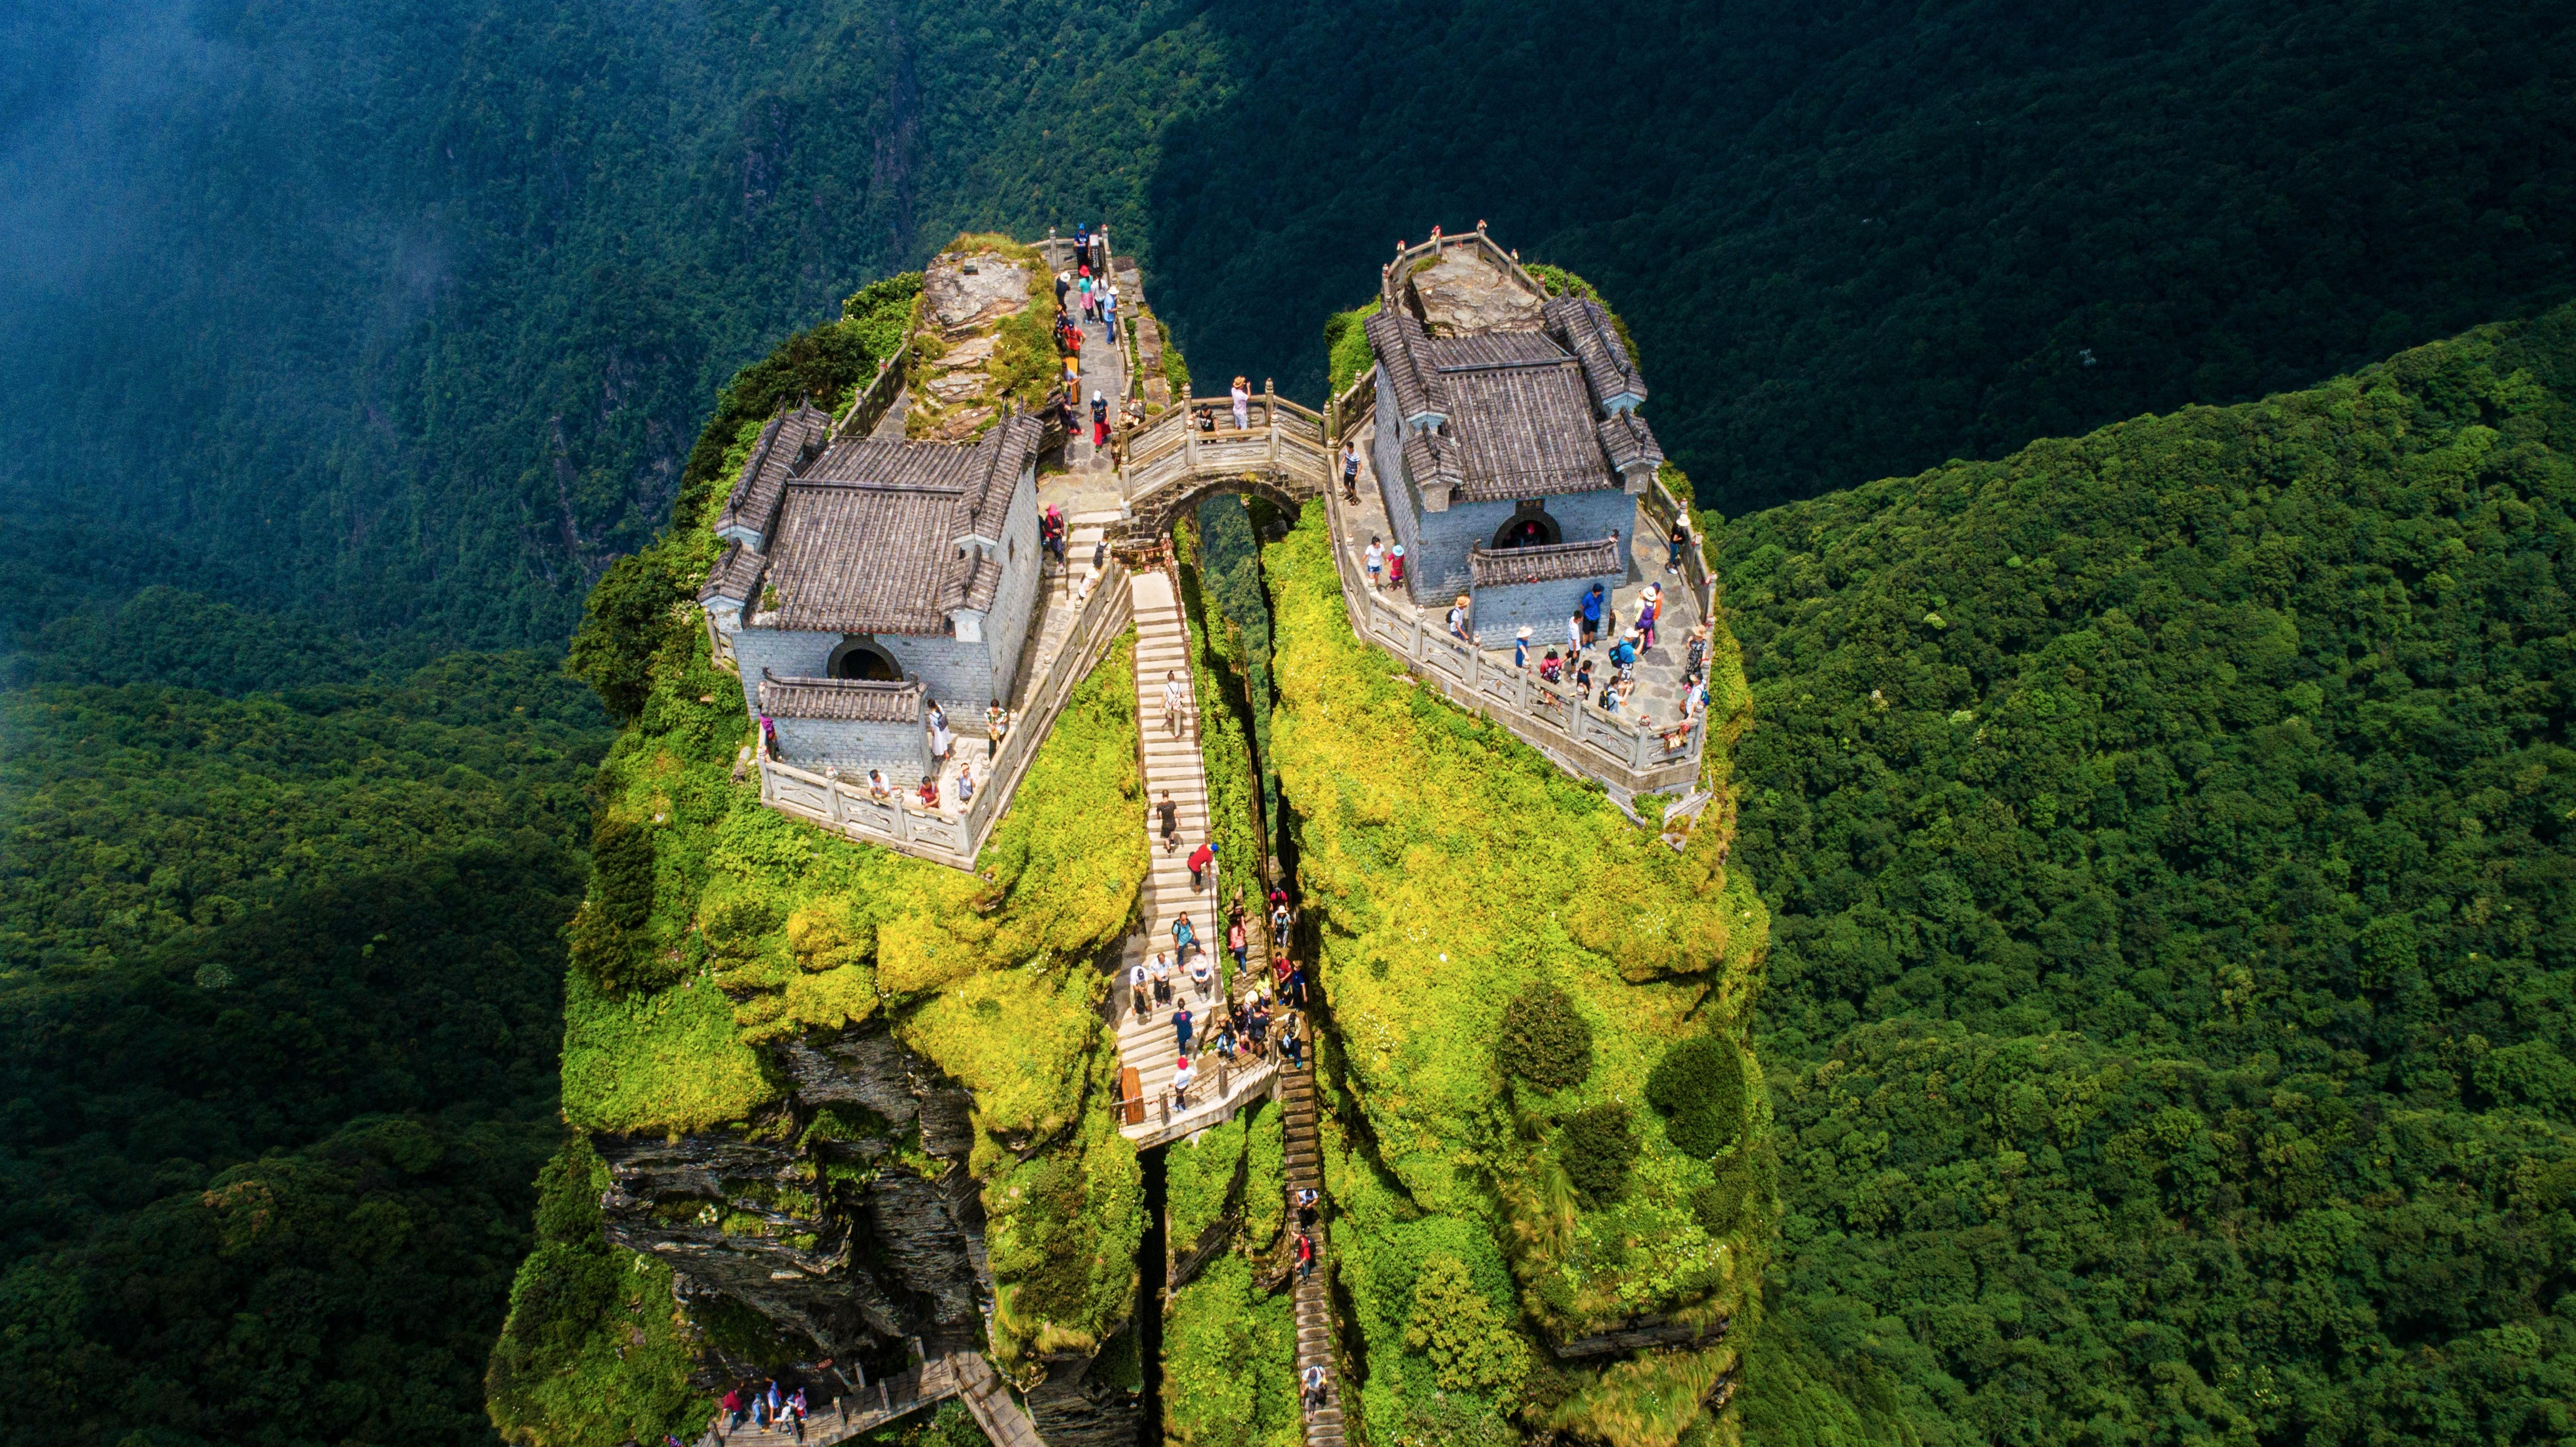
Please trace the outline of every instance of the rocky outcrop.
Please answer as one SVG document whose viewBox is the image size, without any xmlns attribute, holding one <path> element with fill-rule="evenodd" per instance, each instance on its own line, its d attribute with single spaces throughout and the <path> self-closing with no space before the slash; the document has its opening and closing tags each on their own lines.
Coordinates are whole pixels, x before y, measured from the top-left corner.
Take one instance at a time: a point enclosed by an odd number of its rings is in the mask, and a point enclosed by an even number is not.
<svg viewBox="0 0 2576 1447">
<path fill-rule="evenodd" d="M 1141 1411 L 1134 1392 L 1098 1379 L 1098 1359 L 1076 1353 L 1053 1353 L 1040 1356 L 1046 1378 L 1025 1394 L 1029 1417 L 1048 1447 L 1129 1447 L 1139 1439 Z"/>
<path fill-rule="evenodd" d="M 667 1137 L 600 1137 L 595 1142 L 613 1177 L 602 1203 L 610 1239 L 671 1263 L 682 1298 L 719 1295 L 755 1309 L 782 1332 L 811 1342 L 824 1356 L 876 1351 L 916 1337 L 931 1351 L 980 1348 L 990 1280 L 983 1261 L 981 1204 L 964 1162 L 972 1144 L 971 1097 L 881 1032 L 787 1042 L 777 1054 L 795 1089 L 787 1101 L 736 1131 Z"/>
</svg>

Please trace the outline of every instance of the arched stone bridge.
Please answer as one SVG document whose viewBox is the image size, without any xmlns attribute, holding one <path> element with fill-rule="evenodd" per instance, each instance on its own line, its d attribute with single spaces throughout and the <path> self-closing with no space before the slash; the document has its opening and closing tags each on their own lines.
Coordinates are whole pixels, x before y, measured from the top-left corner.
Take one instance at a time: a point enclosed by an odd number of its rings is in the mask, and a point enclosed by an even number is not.
<svg viewBox="0 0 2576 1447">
<path fill-rule="evenodd" d="M 1231 493 L 1261 496 L 1293 513 L 1329 487 L 1335 459 L 1322 416 L 1266 389 L 1247 406 L 1247 427 L 1236 428 L 1230 402 L 1193 399 L 1185 392 L 1179 405 L 1125 437 L 1120 475 L 1121 493 L 1129 514 L 1114 530 L 1119 542 L 1143 546 L 1162 536 L 1184 513 L 1209 496 Z"/>
</svg>

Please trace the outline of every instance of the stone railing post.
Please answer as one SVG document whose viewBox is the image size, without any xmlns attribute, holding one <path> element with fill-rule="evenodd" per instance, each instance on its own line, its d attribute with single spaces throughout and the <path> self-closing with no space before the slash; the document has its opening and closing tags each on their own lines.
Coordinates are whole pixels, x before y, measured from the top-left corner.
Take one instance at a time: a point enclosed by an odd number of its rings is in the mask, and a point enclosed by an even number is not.
<svg viewBox="0 0 2576 1447">
<path fill-rule="evenodd" d="M 845 823 L 845 809 L 838 780 L 828 775 L 825 780 L 826 812 L 836 831 L 840 831 Z"/>
<path fill-rule="evenodd" d="M 1197 465 L 1196 427 L 1193 409 L 1193 388 L 1185 382 L 1182 391 L 1179 420 L 1184 433 L 1184 454 L 1185 468 L 1194 475 Z"/>
<path fill-rule="evenodd" d="M 1481 658 L 1482 651 L 1471 638 L 1466 643 L 1467 666 L 1465 672 L 1465 684 L 1472 694 L 1480 686 L 1482 666 Z"/>
<path fill-rule="evenodd" d="M 1417 613 L 1412 620 L 1412 639 L 1410 649 L 1410 659 L 1419 662 L 1427 656 L 1423 619 Z"/>
</svg>

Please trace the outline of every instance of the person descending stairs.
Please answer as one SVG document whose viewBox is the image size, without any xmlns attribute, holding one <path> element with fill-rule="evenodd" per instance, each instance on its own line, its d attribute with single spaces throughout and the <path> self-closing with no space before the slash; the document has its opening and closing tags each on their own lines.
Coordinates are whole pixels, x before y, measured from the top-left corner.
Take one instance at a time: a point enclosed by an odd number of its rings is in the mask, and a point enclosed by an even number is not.
<svg viewBox="0 0 2576 1447">
<path fill-rule="evenodd" d="M 1285 1177 L 1290 1221 L 1301 1222 L 1311 1213 L 1312 1223 L 1301 1227 L 1312 1244 L 1312 1262 L 1300 1261 L 1293 1283 L 1297 1378 L 1303 1404 L 1307 1447 L 1340 1447 L 1344 1440 L 1339 1374 L 1333 1351 L 1335 1332 L 1331 1300 L 1315 1077 L 1311 1059 L 1306 1068 L 1287 1071 L 1281 1078 L 1280 1095 L 1285 1142 Z M 1320 1394 L 1309 1389 L 1320 1378 Z"/>
<path fill-rule="evenodd" d="M 1135 650 L 1139 729 L 1144 743 L 1145 827 L 1152 861 L 1139 906 L 1145 933 L 1130 940 L 1118 989 L 1118 1031 L 1122 1066 L 1137 1073 L 1132 1098 L 1143 1101 L 1142 1129 L 1162 1126 L 1181 1049 L 1174 1016 L 1185 1007 L 1192 1017 L 1192 1051 L 1200 1044 L 1199 1022 L 1212 1022 L 1221 1003 L 1214 981 L 1221 977 L 1222 921 L 1213 868 L 1194 889 L 1187 860 L 1211 836 L 1208 795 L 1198 743 L 1198 721 L 1186 630 L 1173 580 L 1159 569 L 1134 574 L 1129 583 L 1137 636 Z M 1128 989 L 1134 965 L 1151 963 L 1159 953 L 1170 962 L 1172 1003 L 1151 1005 L 1140 1019 Z M 1192 983 L 1187 962 L 1174 944 L 1174 926 L 1184 918 L 1210 966 L 1211 985 L 1204 995 Z M 1216 1074 L 1211 1066 L 1190 1090 L 1193 1104 L 1211 1099 Z M 1131 1134 L 1139 1129 L 1134 1110 L 1127 1113 Z M 1167 803 L 1171 830 L 1164 832 Z"/>
</svg>

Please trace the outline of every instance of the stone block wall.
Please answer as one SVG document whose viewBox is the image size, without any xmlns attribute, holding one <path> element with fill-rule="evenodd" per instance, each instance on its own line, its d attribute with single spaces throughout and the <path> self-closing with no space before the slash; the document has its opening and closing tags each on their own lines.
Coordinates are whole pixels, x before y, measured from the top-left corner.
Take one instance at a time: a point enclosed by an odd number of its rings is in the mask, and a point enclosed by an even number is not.
<svg viewBox="0 0 2576 1447">
<path fill-rule="evenodd" d="M 1471 621 L 1482 645 L 1489 648 L 1507 647 L 1523 625 L 1533 629 L 1531 658 L 1542 658 L 1547 647 L 1565 648 L 1568 641 L 1568 617 L 1578 611 L 1583 597 L 1596 582 L 1609 594 L 1623 581 L 1617 573 L 1596 577 L 1526 584 L 1490 586 L 1474 590 Z"/>
<path fill-rule="evenodd" d="M 764 668 L 777 678 L 827 676 L 831 655 L 845 636 L 837 632 L 797 631 L 744 627 L 733 633 L 733 644 L 748 713 L 755 717 L 759 714 L 758 687 Z"/>
<path fill-rule="evenodd" d="M 784 762 L 813 773 L 836 766 L 846 780 L 863 784 L 869 768 L 883 769 L 890 784 L 915 787 L 931 768 L 927 736 L 922 727 L 910 722 L 888 723 L 778 718 L 774 722 Z M 958 715 L 951 711 L 951 727 L 955 728 Z"/>
</svg>

